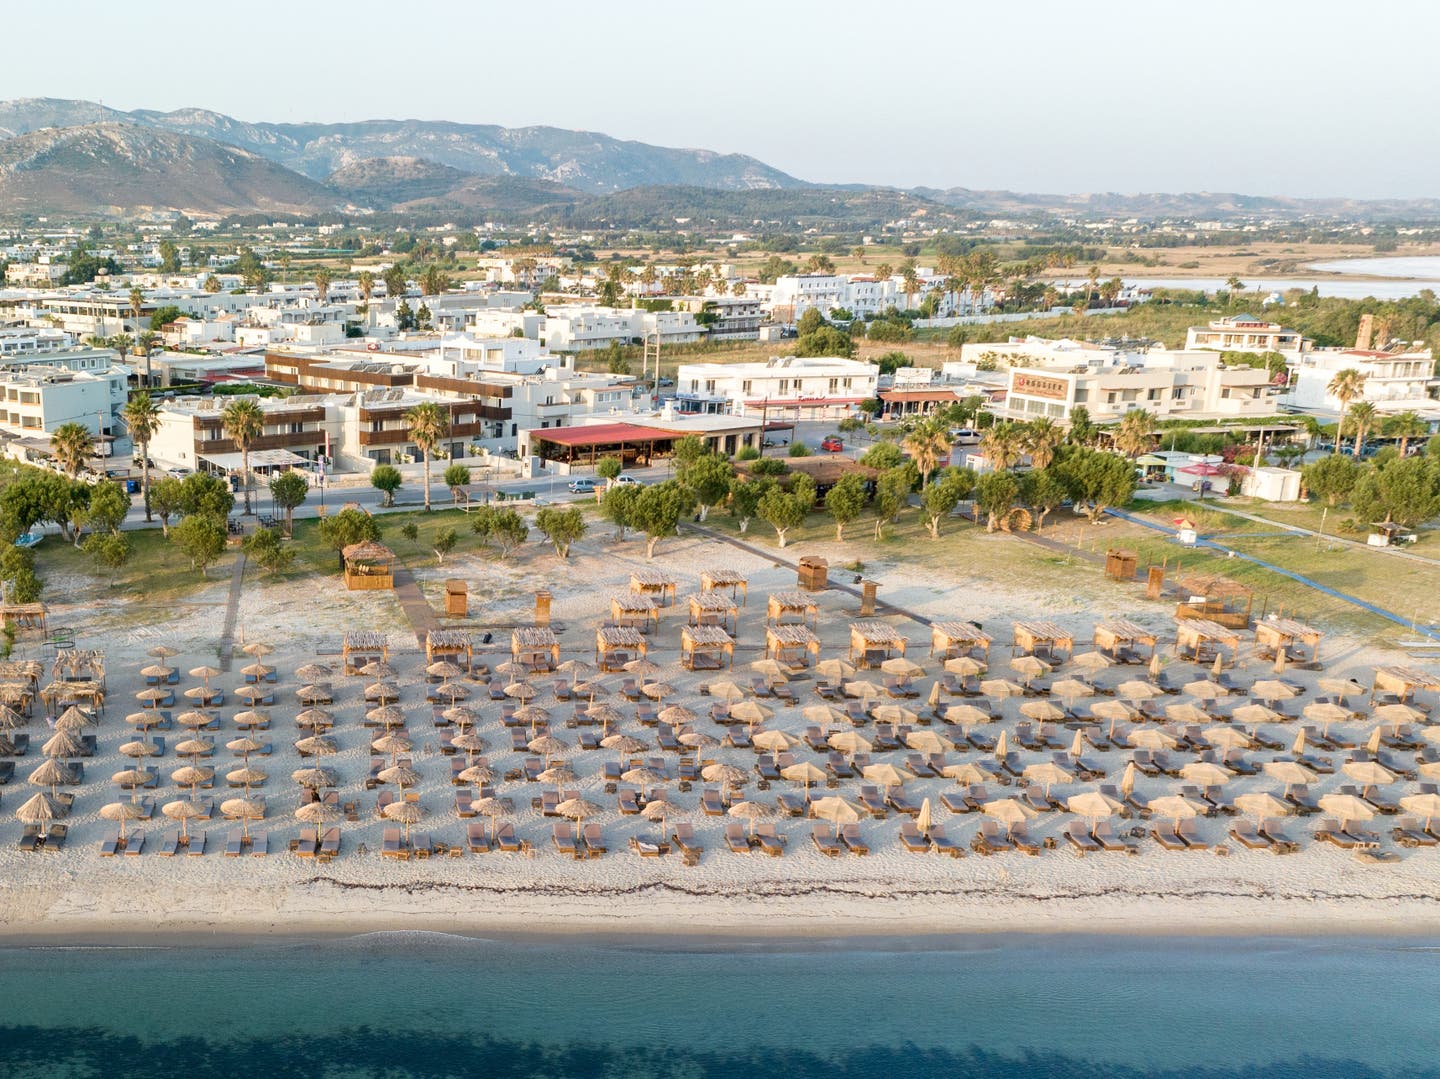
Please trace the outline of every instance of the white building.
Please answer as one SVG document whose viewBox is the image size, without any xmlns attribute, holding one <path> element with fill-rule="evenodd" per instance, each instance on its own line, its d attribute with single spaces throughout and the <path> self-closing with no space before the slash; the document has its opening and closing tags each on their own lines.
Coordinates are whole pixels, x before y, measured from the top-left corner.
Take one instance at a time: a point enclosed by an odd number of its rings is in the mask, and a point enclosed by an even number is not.
<svg viewBox="0 0 1440 1079">
<path fill-rule="evenodd" d="M 1435 363 L 1431 350 L 1419 348 L 1401 353 L 1353 349 L 1329 349 L 1309 351 L 1292 360 L 1289 366 L 1290 386 L 1283 402 L 1299 410 L 1335 414 L 1341 412 L 1341 402 L 1330 393 L 1329 385 L 1341 370 L 1356 369 L 1365 377 L 1361 399 L 1371 403 L 1381 412 L 1415 411 L 1435 420 L 1440 418 L 1440 379 L 1435 376 Z"/>
<path fill-rule="evenodd" d="M 658 334 L 662 346 L 699 341 L 705 331 L 690 311 L 649 312 L 637 309 L 616 309 L 584 305 L 563 305 L 547 308 L 540 335 L 546 346 L 554 351 L 573 352 L 607 347 L 613 342 L 628 345 Z"/>
<path fill-rule="evenodd" d="M 116 384 L 108 374 L 72 371 L 58 366 L 25 366 L 0 369 L 0 429 L 14 436 L 41 436 L 50 434 L 65 423 L 79 423 L 95 434 L 116 434 Z M 120 403 L 124 402 L 122 381 Z"/>
<path fill-rule="evenodd" d="M 813 416 L 842 416 L 853 411 L 862 401 L 876 397 L 879 369 L 875 364 L 838 357 L 774 357 L 765 362 L 722 364 L 681 364 L 676 375 L 676 404 L 683 411 L 745 415 L 748 410 L 789 410 Z"/>
<path fill-rule="evenodd" d="M 1214 320 L 1204 327 L 1190 327 L 1187 331 L 1185 350 L 1249 351 L 1258 353 L 1272 351 L 1287 355 L 1302 353 L 1312 346 L 1299 332 L 1248 314 L 1238 314 Z"/>
</svg>

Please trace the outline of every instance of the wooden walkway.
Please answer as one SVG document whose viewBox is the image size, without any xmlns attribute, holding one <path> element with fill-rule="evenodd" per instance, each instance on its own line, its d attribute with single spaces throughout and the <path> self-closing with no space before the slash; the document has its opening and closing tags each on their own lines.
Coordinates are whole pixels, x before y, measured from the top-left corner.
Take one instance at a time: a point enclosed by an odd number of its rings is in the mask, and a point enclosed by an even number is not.
<svg viewBox="0 0 1440 1079">
<path fill-rule="evenodd" d="M 418 644 L 423 648 L 426 642 L 428 631 L 440 628 L 435 614 L 409 569 L 402 565 L 396 565 L 393 570 L 394 592 L 415 635 Z"/>
</svg>

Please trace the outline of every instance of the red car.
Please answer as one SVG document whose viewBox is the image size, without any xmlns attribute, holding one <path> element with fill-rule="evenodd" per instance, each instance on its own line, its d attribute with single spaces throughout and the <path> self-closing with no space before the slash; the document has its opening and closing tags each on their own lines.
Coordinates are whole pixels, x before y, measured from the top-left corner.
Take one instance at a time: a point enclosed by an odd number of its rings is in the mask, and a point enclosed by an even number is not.
<svg viewBox="0 0 1440 1079">
<path fill-rule="evenodd" d="M 844 444 L 841 438 L 832 435 L 822 440 L 820 447 L 823 451 L 830 452 L 839 452 L 843 450 Z"/>
</svg>

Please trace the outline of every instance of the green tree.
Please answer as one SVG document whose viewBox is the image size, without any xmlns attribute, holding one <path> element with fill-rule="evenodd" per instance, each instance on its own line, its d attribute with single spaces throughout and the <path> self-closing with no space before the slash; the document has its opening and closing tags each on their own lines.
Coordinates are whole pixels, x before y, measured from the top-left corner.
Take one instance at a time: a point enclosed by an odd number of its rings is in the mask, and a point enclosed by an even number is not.
<svg viewBox="0 0 1440 1079">
<path fill-rule="evenodd" d="M 308 480 L 301 472 L 288 470 L 273 477 L 269 484 L 269 489 L 276 506 L 285 513 L 285 536 L 293 536 L 293 511 L 306 500 L 309 488 Z"/>
<path fill-rule="evenodd" d="M 130 498 L 118 483 L 107 480 L 98 483 L 91 487 L 84 515 L 85 524 L 95 533 L 118 533 L 131 506 Z"/>
<path fill-rule="evenodd" d="M 1155 416 L 1147 410 L 1138 408 L 1125 411 L 1113 433 L 1113 442 L 1116 450 L 1132 460 L 1151 449 L 1154 443 Z"/>
<path fill-rule="evenodd" d="M 1440 514 L 1440 466 L 1423 458 L 1395 459 L 1382 467 L 1376 467 L 1365 471 L 1356 486 L 1352 499 L 1356 516 L 1363 521 L 1393 523 L 1405 528 L 1412 528 Z"/>
<path fill-rule="evenodd" d="M 812 307 L 803 312 L 797 324 L 797 336 L 803 336 L 812 334 L 827 326 L 827 321 L 819 310 Z"/>
<path fill-rule="evenodd" d="M 172 241 L 167 239 L 162 241 L 159 246 L 160 263 L 158 268 L 161 273 L 178 273 L 181 267 L 178 246 Z"/>
<path fill-rule="evenodd" d="M 904 446 L 921 475 L 922 489 L 928 485 L 931 474 L 944 463 L 948 463 L 953 448 L 946 425 L 932 419 L 921 423 L 914 428 L 904 440 Z"/>
<path fill-rule="evenodd" d="M 1406 456 L 1410 442 L 1414 439 L 1424 437 L 1429 429 L 1425 421 L 1414 411 L 1408 410 L 1396 414 L 1386 419 L 1382 426 L 1382 431 L 1386 436 L 1398 438 L 1398 451 L 1402 457 Z"/>
<path fill-rule="evenodd" d="M 456 528 L 447 526 L 437 531 L 432 540 L 432 547 L 436 555 L 438 565 L 443 565 L 444 558 L 453 551 L 458 542 L 458 534 Z"/>
<path fill-rule="evenodd" d="M 405 272 L 398 266 L 392 266 L 383 272 L 381 276 L 386 286 L 387 297 L 397 302 L 397 306 L 403 299 L 408 287 Z"/>
<path fill-rule="evenodd" d="M 729 494 L 731 513 L 736 518 L 740 534 L 746 534 L 751 520 L 757 515 L 760 502 L 763 497 L 773 485 L 773 480 L 763 477 L 753 479 L 740 476 L 732 478 Z"/>
<path fill-rule="evenodd" d="M 313 272 L 311 278 L 316 288 L 318 301 L 322 304 L 327 302 L 329 289 L 333 279 L 330 271 L 326 268 L 320 267 Z"/>
<path fill-rule="evenodd" d="M 927 528 L 932 539 L 939 539 L 941 522 L 952 514 L 961 501 L 969 497 L 976 483 L 976 474 L 970 469 L 951 466 L 943 470 L 934 483 L 924 489 L 920 495 Z"/>
<path fill-rule="evenodd" d="M 908 504 L 909 498 L 917 477 L 913 467 L 909 463 L 885 469 L 876 479 L 874 502 L 876 516 L 874 534 L 875 540 L 883 539 L 885 527 L 895 522 Z"/>
<path fill-rule="evenodd" d="M 202 284 L 202 288 L 206 293 L 214 295 L 222 291 L 223 285 L 219 277 L 212 273 L 207 275 Z"/>
<path fill-rule="evenodd" d="M 757 507 L 757 515 L 775 530 L 779 547 L 783 549 L 786 545 L 788 532 L 803 523 L 810 508 L 799 495 L 786 491 L 778 485 L 772 485 L 762 494 Z"/>
<path fill-rule="evenodd" d="M 1078 451 L 1068 456 L 1062 464 L 1057 466 L 1059 476 L 1076 504 L 1085 504 L 1090 522 L 1096 523 L 1108 507 L 1127 503 L 1134 494 L 1136 483 L 1135 468 L 1130 460 L 1112 453 L 1088 449 Z"/>
<path fill-rule="evenodd" d="M 826 325 L 811 334 L 801 334 L 797 339 L 794 355 L 798 357 L 837 357 L 850 358 L 854 356 L 856 349 L 853 339 L 841 329 Z"/>
<path fill-rule="evenodd" d="M 1053 460 L 1057 449 L 1064 439 L 1064 432 L 1052 419 L 1040 417 L 1024 424 L 1022 434 L 1022 446 L 1030 456 L 1034 469 L 1045 470 Z"/>
<path fill-rule="evenodd" d="M 1022 454 L 1023 432 L 1020 426 L 1011 421 L 998 421 L 987 429 L 981 437 L 980 451 L 992 468 L 998 471 L 1007 471 L 1019 463 Z"/>
<path fill-rule="evenodd" d="M 348 507 L 337 513 L 320 519 L 317 529 L 324 545 L 336 552 L 340 567 L 343 571 L 343 549 L 353 544 L 369 541 L 379 541 L 381 534 L 380 523 L 374 516 L 357 507 Z"/>
<path fill-rule="evenodd" d="M 634 526 L 633 510 L 642 488 L 634 485 L 625 484 L 613 486 L 605 492 L 601 505 L 603 516 L 616 526 L 615 538 L 623 542 L 627 528 Z"/>
<path fill-rule="evenodd" d="M 422 453 L 423 468 L 424 507 L 427 514 L 431 508 L 430 490 L 431 482 L 431 457 L 449 430 L 448 417 L 439 404 L 434 402 L 424 402 L 411 407 L 405 414 L 410 439 Z"/>
<path fill-rule="evenodd" d="M 725 500 L 729 493 L 734 473 L 733 465 L 721 455 L 707 453 L 685 468 L 679 478 L 689 488 L 699 508 L 701 522 L 707 520 L 709 509 Z"/>
<path fill-rule="evenodd" d="M 0 547 L 0 580 L 9 582 L 8 600 L 15 603 L 37 603 L 43 595 L 43 582 L 34 572 L 34 553 L 31 549 L 18 548 L 8 543 Z"/>
<path fill-rule="evenodd" d="M 484 506 L 472 513 L 471 528 L 484 544 L 494 544 L 499 548 L 502 557 L 506 557 L 528 538 L 529 529 L 524 519 L 514 509 L 490 506 Z"/>
<path fill-rule="evenodd" d="M 843 542 L 845 527 L 860 517 L 864 510 L 868 495 L 865 479 L 860 473 L 846 472 L 827 492 L 824 502 L 825 508 L 835 522 L 837 542 Z"/>
<path fill-rule="evenodd" d="M 427 296 L 438 296 L 444 293 L 449 287 L 449 278 L 436 264 L 426 265 L 420 276 L 419 282 L 423 294 Z"/>
<path fill-rule="evenodd" d="M 1325 502 L 1328 507 L 1334 508 L 1349 500 L 1359 480 L 1362 466 L 1352 458 L 1332 454 L 1302 467 L 1302 480 L 1309 493 Z"/>
<path fill-rule="evenodd" d="M 234 507 L 234 495 L 229 483 L 217 476 L 203 473 L 192 473 L 179 482 L 179 511 L 185 514 L 210 513 L 225 519 Z"/>
<path fill-rule="evenodd" d="M 273 577 L 290 567 L 297 555 L 294 548 L 284 544 L 282 538 L 277 530 L 269 528 L 260 528 L 243 541 L 242 547 L 248 560 L 253 561 Z"/>
<path fill-rule="evenodd" d="M 209 566 L 217 562 L 226 547 L 227 531 L 224 520 L 212 513 L 203 512 L 188 515 L 171 530 L 170 539 L 189 559 L 193 568 L 204 577 Z"/>
<path fill-rule="evenodd" d="M 1055 468 L 1034 468 L 1021 476 L 1020 497 L 1036 514 L 1036 531 L 1043 529 L 1046 517 L 1058 507 L 1068 496 L 1068 490 Z"/>
<path fill-rule="evenodd" d="M 684 479 L 687 471 L 703 458 L 714 456 L 705 440 L 695 435 L 686 435 L 675 442 L 672 451 L 677 477 Z"/>
<path fill-rule="evenodd" d="M 614 456 L 606 456 L 600 458 L 596 463 L 595 469 L 598 477 L 604 480 L 606 488 L 612 486 L 614 481 L 623 472 L 623 462 L 621 458 Z M 601 501 L 604 491 L 597 487 L 595 494 L 597 503 Z"/>
<path fill-rule="evenodd" d="M 152 508 L 159 517 L 162 525 L 162 533 L 165 538 L 169 538 L 169 524 L 170 518 L 182 512 L 183 488 L 180 480 L 172 477 L 165 477 L 155 483 L 150 495 Z"/>
<path fill-rule="evenodd" d="M 401 534 L 407 541 L 418 546 L 419 536 L 419 527 L 414 521 L 408 521 L 401 527 Z"/>
<path fill-rule="evenodd" d="M 584 517 L 579 509 L 575 507 L 560 509 L 545 507 L 536 514 L 535 523 L 538 530 L 551 542 L 560 558 L 567 560 L 571 546 L 585 535 L 587 527 Z"/>
<path fill-rule="evenodd" d="M 1092 420 L 1088 409 L 1082 405 L 1076 405 L 1069 410 L 1069 423 L 1068 440 L 1076 445 L 1085 446 L 1093 442 L 1096 435 L 1096 428 Z"/>
<path fill-rule="evenodd" d="M 133 548 L 129 538 L 125 534 L 118 532 L 95 532 L 84 542 L 84 550 L 90 555 L 98 570 L 109 570 L 109 586 L 114 587 L 118 572 L 128 564 L 133 553 Z"/>
<path fill-rule="evenodd" d="M 1376 422 L 1377 410 L 1373 403 L 1362 400 L 1356 402 L 1349 407 L 1346 415 L 1354 434 L 1353 457 L 1359 458 L 1363 449 L 1367 433 Z"/>
<path fill-rule="evenodd" d="M 71 421 L 60 425 L 53 431 L 50 441 L 53 455 L 63 471 L 72 479 L 76 478 L 94 453 L 95 438 L 83 423 Z"/>
<path fill-rule="evenodd" d="M 391 465 L 379 464 L 374 467 L 371 474 L 371 483 L 374 488 L 381 491 L 383 495 L 382 504 L 385 508 L 395 505 L 395 495 L 403 483 L 403 478 L 398 468 Z"/>
<path fill-rule="evenodd" d="M 646 554 L 647 560 L 653 559 L 654 552 L 661 539 L 675 533 L 681 519 L 694 512 L 695 501 L 690 489 L 677 479 L 641 488 L 630 510 L 630 519 L 634 528 L 645 533 L 647 539 Z"/>
<path fill-rule="evenodd" d="M 251 515 L 251 488 L 252 482 L 249 461 L 250 446 L 264 431 L 264 413 L 256 398 L 243 397 L 230 401 L 221 412 L 222 428 L 238 448 L 242 456 L 241 481 L 244 497 L 244 515 Z"/>
<path fill-rule="evenodd" d="M 809 448 L 803 441 L 795 438 L 790 444 L 787 451 L 787 456 L 793 458 L 803 458 L 811 455 Z"/>
<path fill-rule="evenodd" d="M 1345 426 L 1345 416 L 1348 411 L 1350 403 L 1363 395 L 1367 378 L 1358 368 L 1346 368 L 1336 372 L 1327 385 L 1327 393 L 1337 399 L 1340 405 L 1340 417 L 1333 452 L 1339 454 Z"/>
<path fill-rule="evenodd" d="M 892 442 L 877 442 L 868 449 L 859 459 L 859 463 L 867 467 L 882 471 L 902 466 L 905 462 L 904 452 Z"/>
<path fill-rule="evenodd" d="M 1012 472 L 995 470 L 978 477 L 974 490 L 976 505 L 979 511 L 985 513 L 987 518 L 986 533 L 994 531 L 1001 517 L 1008 513 L 1013 506 L 1019 493 L 1019 484 Z"/>
<path fill-rule="evenodd" d="M 443 481 L 452 494 L 452 503 L 458 505 L 462 491 L 471 484 L 471 471 L 469 466 L 457 463 L 447 466 L 443 474 Z"/>
</svg>

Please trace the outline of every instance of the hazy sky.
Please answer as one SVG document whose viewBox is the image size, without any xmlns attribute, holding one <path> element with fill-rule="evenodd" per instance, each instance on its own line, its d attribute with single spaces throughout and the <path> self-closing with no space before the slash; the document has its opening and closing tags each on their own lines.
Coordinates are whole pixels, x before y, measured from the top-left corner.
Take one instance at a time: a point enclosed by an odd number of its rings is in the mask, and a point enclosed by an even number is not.
<svg viewBox="0 0 1440 1079">
<path fill-rule="evenodd" d="M 210 4 L 74 0 L 62 6 L 7 4 L 0 98 L 40 96 L 98 99 L 118 108 L 200 106 L 253 120 L 355 120 L 392 116 L 591 129 L 641 141 L 747 153 L 805 180 L 1047 191 L 1225 191 L 1291 195 L 1440 196 L 1440 141 L 1434 134 L 1440 85 L 1427 58 L 1440 23 L 1435 0 L 1226 0 L 1092 4 L 1043 0 L 934 0 L 930 3 L 635 0 L 492 4 L 476 0 L 387 2 Z"/>
</svg>

